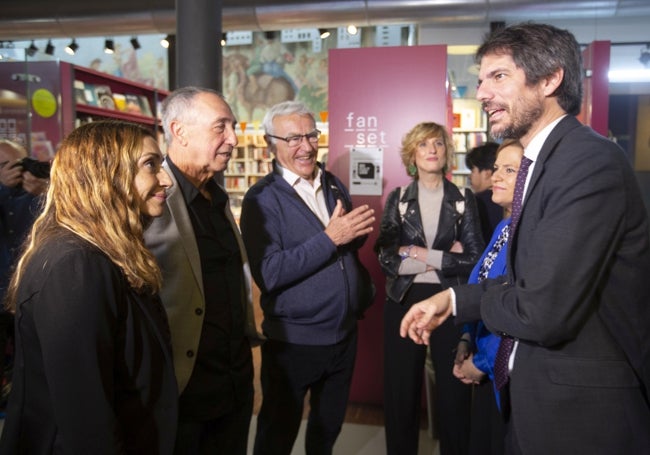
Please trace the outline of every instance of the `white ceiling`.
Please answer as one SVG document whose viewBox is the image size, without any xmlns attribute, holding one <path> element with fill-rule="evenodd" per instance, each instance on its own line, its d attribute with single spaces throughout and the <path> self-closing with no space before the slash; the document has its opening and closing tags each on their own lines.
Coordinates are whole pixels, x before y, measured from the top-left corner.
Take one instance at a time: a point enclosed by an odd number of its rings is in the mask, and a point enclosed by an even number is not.
<svg viewBox="0 0 650 455">
<path fill-rule="evenodd" d="M 336 27 L 353 23 L 362 26 L 397 24 L 435 24 L 441 27 L 464 25 L 487 25 L 492 22 L 512 23 L 527 20 L 543 21 L 570 20 L 599 20 L 632 18 L 637 19 L 647 17 L 650 24 L 650 0 L 408 0 L 311 1 L 287 0 L 222 0 L 223 31 L 242 30 L 275 30 L 306 27 Z M 85 0 L 2 0 L 0 19 L 0 40 L 109 35 L 124 35 L 148 33 L 175 33 L 175 0 L 112 0 L 108 2 L 97 2 Z"/>
</svg>

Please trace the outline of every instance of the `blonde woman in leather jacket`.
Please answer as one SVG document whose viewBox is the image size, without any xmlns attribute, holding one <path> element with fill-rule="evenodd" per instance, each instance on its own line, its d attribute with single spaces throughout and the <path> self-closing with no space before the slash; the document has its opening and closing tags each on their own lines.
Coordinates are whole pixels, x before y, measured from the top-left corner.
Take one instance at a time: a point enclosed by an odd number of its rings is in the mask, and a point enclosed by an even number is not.
<svg viewBox="0 0 650 455">
<path fill-rule="evenodd" d="M 426 347 L 399 336 L 399 325 L 402 318 L 413 304 L 449 286 L 464 283 L 484 248 L 475 198 L 469 189 L 462 192 L 445 177 L 453 156 L 453 145 L 444 127 L 432 122 L 423 122 L 414 127 L 403 137 L 401 153 L 402 161 L 413 182 L 405 187 L 394 189 L 388 196 L 382 217 L 379 235 L 375 247 L 382 269 L 386 276 L 386 302 L 384 306 L 384 402 L 387 454 L 417 455 L 422 398 L 421 394 Z M 435 403 L 435 422 L 442 455 L 467 453 L 471 399 L 471 388 L 454 379 L 451 370 L 454 360 L 453 351 L 461 334 L 461 327 L 456 327 L 450 319 L 431 335 L 431 357 L 436 376 Z"/>
</svg>

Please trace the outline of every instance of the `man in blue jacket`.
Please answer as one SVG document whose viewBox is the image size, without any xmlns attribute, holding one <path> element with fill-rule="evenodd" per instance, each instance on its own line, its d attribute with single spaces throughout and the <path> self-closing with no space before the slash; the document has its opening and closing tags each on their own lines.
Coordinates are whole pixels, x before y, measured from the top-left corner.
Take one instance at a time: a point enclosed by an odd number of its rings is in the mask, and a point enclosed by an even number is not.
<svg viewBox="0 0 650 455">
<path fill-rule="evenodd" d="M 364 308 L 362 270 L 356 256 L 374 222 L 373 210 L 366 205 L 353 209 L 348 191 L 338 178 L 321 168 L 317 160 L 319 132 L 313 115 L 303 104 L 290 101 L 273 106 L 264 118 L 265 136 L 269 149 L 275 156 L 273 172 L 249 189 L 243 201 L 241 219 L 242 234 L 250 259 L 252 274 L 261 291 L 261 303 L 264 314 L 262 329 L 268 340 L 262 347 L 261 379 L 263 402 L 258 418 L 254 454 L 290 454 L 302 419 L 304 396 L 310 391 L 310 413 L 305 442 L 307 454 L 330 454 L 344 419 L 355 358 L 357 338 L 356 323 Z"/>
</svg>

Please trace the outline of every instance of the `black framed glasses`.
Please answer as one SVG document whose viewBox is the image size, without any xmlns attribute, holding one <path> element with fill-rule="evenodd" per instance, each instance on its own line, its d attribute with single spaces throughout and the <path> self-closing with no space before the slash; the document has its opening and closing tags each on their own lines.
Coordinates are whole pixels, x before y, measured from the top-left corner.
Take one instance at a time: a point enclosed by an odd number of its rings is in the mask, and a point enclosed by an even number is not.
<svg viewBox="0 0 650 455">
<path fill-rule="evenodd" d="M 269 137 L 287 142 L 288 146 L 292 147 L 296 147 L 300 145 L 303 139 L 306 138 L 309 143 L 314 144 L 318 143 L 321 131 L 316 129 L 311 132 L 306 134 L 300 135 L 293 135 L 285 137 L 281 137 L 273 135 L 267 134 L 268 138 Z"/>
</svg>

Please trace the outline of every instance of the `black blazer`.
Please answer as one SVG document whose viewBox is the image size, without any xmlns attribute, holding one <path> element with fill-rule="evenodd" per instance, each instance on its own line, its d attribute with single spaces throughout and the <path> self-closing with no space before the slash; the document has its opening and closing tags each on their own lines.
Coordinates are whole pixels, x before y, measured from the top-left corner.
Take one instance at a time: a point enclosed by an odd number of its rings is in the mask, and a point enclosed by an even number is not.
<svg viewBox="0 0 650 455">
<path fill-rule="evenodd" d="M 165 325 L 164 311 L 157 297 L 136 294 L 129 286 L 119 268 L 94 246 L 72 234 L 65 234 L 62 238 L 42 247 L 25 271 L 18 294 L 15 322 L 16 349 L 13 382 L 0 447 L 1 454 L 172 454 L 174 445 L 177 420 L 177 389 Z"/>
<path fill-rule="evenodd" d="M 647 395 L 650 376 L 650 262 L 649 228 L 646 212 L 634 174 L 623 152 L 616 144 L 597 134 L 573 117 L 568 116 L 559 122 L 545 142 L 535 163 L 517 231 L 509 252 L 510 286 L 487 281 L 481 286 L 455 288 L 457 300 L 457 319 L 462 322 L 482 317 L 489 330 L 519 338 L 510 384 L 514 444 L 525 454 L 576 453 L 602 454 L 650 453 L 650 408 Z"/>
</svg>

